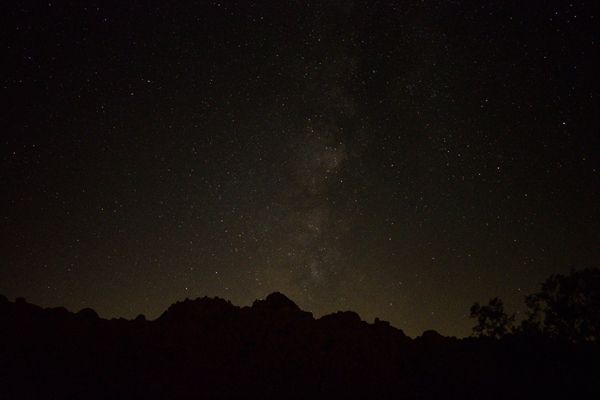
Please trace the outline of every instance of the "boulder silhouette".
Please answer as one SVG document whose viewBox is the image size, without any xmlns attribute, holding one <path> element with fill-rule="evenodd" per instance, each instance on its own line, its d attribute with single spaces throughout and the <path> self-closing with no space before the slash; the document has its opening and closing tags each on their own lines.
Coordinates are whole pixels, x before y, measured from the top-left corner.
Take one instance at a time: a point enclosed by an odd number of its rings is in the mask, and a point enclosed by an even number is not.
<svg viewBox="0 0 600 400">
<path fill-rule="evenodd" d="M 438 343 L 443 342 L 444 338 L 441 334 L 434 330 L 427 330 L 422 333 L 422 334 L 418 339 L 428 343 Z"/>
<path fill-rule="evenodd" d="M 99 316 L 96 311 L 90 308 L 85 308 L 76 313 L 77 317 L 86 320 L 95 320 L 99 319 Z"/>
<path fill-rule="evenodd" d="M 334 313 L 326 315 L 322 317 L 318 320 L 319 323 L 331 329 L 356 329 L 362 326 L 365 322 L 361 320 L 360 316 L 356 313 L 351 311 L 339 311 Z"/>
</svg>

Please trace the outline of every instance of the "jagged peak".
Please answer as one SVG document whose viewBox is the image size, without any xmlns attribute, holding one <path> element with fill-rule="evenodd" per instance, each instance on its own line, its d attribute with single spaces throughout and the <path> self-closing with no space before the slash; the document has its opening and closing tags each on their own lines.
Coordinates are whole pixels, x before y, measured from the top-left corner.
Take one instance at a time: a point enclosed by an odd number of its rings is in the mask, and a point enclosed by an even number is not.
<svg viewBox="0 0 600 400">
<path fill-rule="evenodd" d="M 184 301 L 179 301 L 173 304 L 158 318 L 159 320 L 170 319 L 185 319 L 192 320 L 196 318 L 211 315 L 218 315 L 238 308 L 229 301 L 218 297 L 211 298 L 206 296 L 193 299 L 186 298 Z"/>
<path fill-rule="evenodd" d="M 281 311 L 302 311 L 295 303 L 283 294 L 279 292 L 273 292 L 267 296 L 264 300 L 254 300 L 252 307 L 254 309 L 265 309 Z"/>
</svg>

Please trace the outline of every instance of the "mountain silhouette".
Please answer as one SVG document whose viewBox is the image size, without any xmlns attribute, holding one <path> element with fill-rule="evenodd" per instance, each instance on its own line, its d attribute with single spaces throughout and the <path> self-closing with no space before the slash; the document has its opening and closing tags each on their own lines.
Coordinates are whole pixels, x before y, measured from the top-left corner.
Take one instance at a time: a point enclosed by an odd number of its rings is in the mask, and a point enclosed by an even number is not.
<svg viewBox="0 0 600 400">
<path fill-rule="evenodd" d="M 75 313 L 62 308 L 42 308 L 19 298 L 13 302 L 0 295 L 0 399 L 168 399 L 293 398 L 427 399 L 536 398 L 592 398 L 599 394 L 597 382 L 599 351 L 596 346 L 509 336 L 501 340 L 485 338 L 449 338 L 428 330 L 414 340 L 380 318 L 369 324 L 353 311 L 340 311 L 317 319 L 280 293 L 273 293 L 247 307 L 239 307 L 221 298 L 186 299 L 172 305 L 156 319 L 149 321 L 141 314 L 133 320 L 100 318 L 94 310 L 87 308 Z"/>
</svg>

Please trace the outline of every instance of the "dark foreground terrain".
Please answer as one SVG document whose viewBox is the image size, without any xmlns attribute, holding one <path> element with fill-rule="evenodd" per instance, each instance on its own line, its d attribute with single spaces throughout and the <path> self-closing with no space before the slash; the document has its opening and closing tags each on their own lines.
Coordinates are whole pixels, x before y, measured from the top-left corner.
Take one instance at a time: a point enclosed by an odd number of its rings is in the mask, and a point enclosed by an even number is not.
<svg viewBox="0 0 600 400">
<path fill-rule="evenodd" d="M 310 398 L 486 399 L 599 398 L 600 375 L 598 346 L 578 345 L 510 335 L 502 340 L 445 338 L 430 330 L 414 340 L 385 322 L 365 323 L 354 312 L 340 312 L 315 319 L 281 294 L 275 293 L 249 307 L 238 307 L 220 298 L 188 300 L 174 304 L 158 320 L 148 321 L 141 316 L 134 320 L 102 319 L 90 308 L 74 314 L 62 308 L 44 309 L 19 299 L 12 303 L 0 295 L 0 399 L 144 399 Z"/>
</svg>

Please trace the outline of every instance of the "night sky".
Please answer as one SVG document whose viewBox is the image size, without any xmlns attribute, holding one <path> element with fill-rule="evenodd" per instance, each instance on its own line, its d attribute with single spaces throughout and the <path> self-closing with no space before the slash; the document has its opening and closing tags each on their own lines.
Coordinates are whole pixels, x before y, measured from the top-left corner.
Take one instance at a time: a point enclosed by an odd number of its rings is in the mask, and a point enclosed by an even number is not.
<svg viewBox="0 0 600 400">
<path fill-rule="evenodd" d="M 469 308 L 473 302 L 501 296 L 511 311 L 523 310 L 523 296 L 536 290 L 547 275 L 595 265 L 600 261 L 598 156 L 600 124 L 598 80 L 599 15 L 596 1 L 481 1 L 223 2 L 134 1 L 10 2 L 2 5 L 2 90 L 0 293 L 45 306 L 92 307 L 103 317 L 157 317 L 169 304 L 187 297 L 220 296 L 242 306 L 279 290 L 316 316 L 339 310 L 355 310 L 367 321 L 379 316 L 414 337 L 427 328 L 458 337 L 470 334 Z"/>
</svg>

